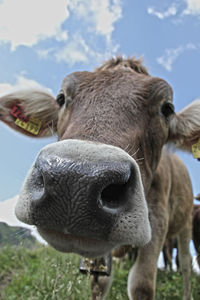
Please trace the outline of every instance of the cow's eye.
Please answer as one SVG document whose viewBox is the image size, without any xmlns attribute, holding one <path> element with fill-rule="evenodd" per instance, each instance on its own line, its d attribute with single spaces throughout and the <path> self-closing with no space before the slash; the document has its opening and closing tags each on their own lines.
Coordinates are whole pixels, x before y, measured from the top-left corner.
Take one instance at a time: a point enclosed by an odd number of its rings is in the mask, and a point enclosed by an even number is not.
<svg viewBox="0 0 200 300">
<path fill-rule="evenodd" d="M 174 105 L 170 102 L 166 102 L 162 105 L 161 110 L 161 111 L 165 118 L 170 118 L 168 117 L 174 113 Z"/>
<path fill-rule="evenodd" d="M 64 105 L 65 101 L 65 95 L 62 93 L 61 93 L 57 96 L 56 100 L 60 107 L 62 107 Z"/>
</svg>

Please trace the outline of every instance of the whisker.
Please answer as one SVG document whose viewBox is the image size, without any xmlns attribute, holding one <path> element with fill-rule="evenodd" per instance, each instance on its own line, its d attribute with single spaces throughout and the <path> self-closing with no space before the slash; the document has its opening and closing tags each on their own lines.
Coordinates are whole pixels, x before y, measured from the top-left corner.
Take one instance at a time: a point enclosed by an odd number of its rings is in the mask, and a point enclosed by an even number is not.
<svg viewBox="0 0 200 300">
<path fill-rule="evenodd" d="M 137 161 L 135 162 L 139 161 L 144 160 L 144 158 L 139 158 L 135 160 Z"/>
<path fill-rule="evenodd" d="M 23 234 L 26 230 L 26 228 L 23 228 L 19 229 L 19 231 L 12 234 L 14 235 L 18 235 Z"/>
<path fill-rule="evenodd" d="M 3 244 L 20 245 L 24 246 L 23 245 L 25 241 L 25 237 L 28 235 L 29 235 L 26 228 L 21 228 L 16 232 L 10 233 L 4 237 L 3 238 L 2 240 Z M 12 226 L 11 226 L 11 228 L 16 228 Z"/>
<path fill-rule="evenodd" d="M 51 132 L 52 136 L 56 135 L 55 134 L 53 127 L 53 119 L 50 124 L 48 124 L 49 129 Z M 51 127 L 50 125 L 51 123 Z"/>
<path fill-rule="evenodd" d="M 127 145 L 124 150 L 124 151 L 129 152 L 128 149 L 130 146 L 130 144 L 127 144 Z"/>
<path fill-rule="evenodd" d="M 140 148 L 139 148 L 131 155 L 134 156 L 139 152 Z"/>
<path fill-rule="evenodd" d="M 26 233 L 26 229 L 24 228 L 25 229 L 21 229 L 17 232 L 13 233 L 10 234 L 9 238 L 11 239 L 12 238 L 19 237 L 23 237 Z"/>
<path fill-rule="evenodd" d="M 135 152 L 132 145 L 132 147 L 127 151 L 130 156 L 133 157 L 139 152 L 140 148 L 138 148 Z"/>
</svg>

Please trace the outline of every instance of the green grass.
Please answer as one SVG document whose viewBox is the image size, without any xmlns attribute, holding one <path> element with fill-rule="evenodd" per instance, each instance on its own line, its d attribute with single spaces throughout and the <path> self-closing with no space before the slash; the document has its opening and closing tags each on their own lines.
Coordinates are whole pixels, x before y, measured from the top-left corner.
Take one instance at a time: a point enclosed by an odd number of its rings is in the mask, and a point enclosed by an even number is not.
<svg viewBox="0 0 200 300">
<path fill-rule="evenodd" d="M 79 273 L 80 256 L 72 254 L 63 254 L 56 251 L 49 247 L 46 247 L 35 250 L 30 250 L 23 248 L 8 247 L 0 249 L 0 300 L 49 300 L 84 300 L 89 299 L 90 293 L 90 277 Z M 159 270 L 158 273 L 156 300 L 180 300 L 183 290 L 182 276 L 178 273 L 172 272 L 165 272 Z M 107 300 L 128 300 L 127 293 L 127 279 L 129 270 L 131 266 L 130 262 L 128 261 L 122 261 L 118 264 L 114 264 L 114 280 L 109 294 Z M 194 300 L 200 300 L 200 276 L 193 274 L 192 278 L 193 294 Z"/>
<path fill-rule="evenodd" d="M 79 265 L 80 257 L 75 255 L 70 255 L 62 254 L 48 247 L 43 248 L 36 250 L 29 250 L 21 248 L 15 249 L 10 247 L 8 248 L 4 248 L 0 253 L 0 263 L 1 269 L 0 274 L 0 299 L 11 300 L 17 299 L 24 300 L 67 299 L 88 299 L 89 281 L 87 277 L 79 273 Z"/>
</svg>

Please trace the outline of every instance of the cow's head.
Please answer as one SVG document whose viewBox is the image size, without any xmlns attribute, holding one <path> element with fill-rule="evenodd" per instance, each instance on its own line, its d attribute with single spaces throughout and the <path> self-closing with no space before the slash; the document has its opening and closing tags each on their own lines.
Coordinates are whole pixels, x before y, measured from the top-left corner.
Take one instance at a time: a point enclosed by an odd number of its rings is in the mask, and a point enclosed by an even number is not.
<svg viewBox="0 0 200 300">
<path fill-rule="evenodd" d="M 67 252 L 76 252 L 82 255 L 91 256 L 98 256 L 110 251 L 114 247 L 125 244 L 143 245 L 150 240 L 151 233 L 145 196 L 151 184 L 154 172 L 158 164 L 164 144 L 170 141 L 174 141 L 184 148 L 190 149 L 191 144 L 195 142 L 200 134 L 200 104 L 198 100 L 179 114 L 175 114 L 172 102 L 172 89 L 163 79 L 151 77 L 139 60 L 118 58 L 109 61 L 93 72 L 77 72 L 69 75 L 64 80 L 56 100 L 46 93 L 38 91 L 28 91 L 11 94 L 0 99 L 0 119 L 16 130 L 29 135 L 31 130 L 26 123 L 31 119 L 42 122 L 37 136 L 47 136 L 51 131 L 52 126 L 57 132 L 59 141 L 43 148 L 36 159 L 26 178 L 20 194 L 20 199 L 16 209 L 16 213 L 19 219 L 26 223 L 36 225 L 41 235 L 56 249 Z M 27 118 L 23 129 L 19 126 L 20 120 L 16 121 L 17 116 L 11 111 L 16 104 L 23 112 L 20 118 Z"/>
</svg>

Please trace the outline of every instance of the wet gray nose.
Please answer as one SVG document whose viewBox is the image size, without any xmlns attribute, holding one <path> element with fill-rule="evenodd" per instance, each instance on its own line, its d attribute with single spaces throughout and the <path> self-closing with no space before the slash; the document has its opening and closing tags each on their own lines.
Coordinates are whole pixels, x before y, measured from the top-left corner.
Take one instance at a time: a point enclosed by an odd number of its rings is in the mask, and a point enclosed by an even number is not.
<svg viewBox="0 0 200 300">
<path fill-rule="evenodd" d="M 85 160 L 85 161 L 74 160 L 69 156 L 65 155 L 65 158 L 58 157 L 54 154 L 45 156 L 42 152 L 37 159 L 34 168 L 34 188 L 32 191 L 32 206 L 35 225 L 46 226 L 47 220 L 45 214 L 48 218 L 52 215 L 53 229 L 56 226 L 66 227 L 70 233 L 82 234 L 86 231 L 90 231 L 92 236 L 93 228 L 96 236 L 97 227 L 101 224 L 105 230 L 109 229 L 115 220 L 116 216 L 121 212 L 125 211 L 131 204 L 129 195 L 134 192 L 134 180 L 135 176 L 134 167 L 129 161 L 117 162 L 119 161 L 99 161 L 93 162 Z M 71 221 L 73 216 L 73 222 Z"/>
<path fill-rule="evenodd" d="M 118 210 L 123 210 L 123 207 L 126 206 L 128 200 L 127 195 L 131 187 L 132 193 L 134 189 L 134 168 L 129 161 L 119 162 L 90 162 L 74 161 L 69 158 L 62 159 L 54 156 L 45 158 L 43 155 L 39 156 L 35 164 L 35 189 L 32 200 L 41 204 L 46 201 L 46 198 L 52 197 L 63 199 L 67 206 L 74 205 L 78 202 L 80 206 L 82 201 L 87 202 L 89 207 L 96 209 L 96 206 L 111 213 L 117 213 Z"/>
<path fill-rule="evenodd" d="M 17 205 L 16 209 L 16 213 L 19 219 L 26 223 L 35 225 L 39 227 L 75 235 L 106 240 L 110 236 L 110 232 L 115 235 L 113 228 L 126 232 L 128 227 L 129 231 L 140 221 L 144 223 L 145 230 L 149 228 L 147 213 L 147 209 L 139 169 L 135 161 L 125 152 L 119 148 L 103 144 L 98 144 L 75 140 L 66 140 L 49 145 L 43 148 L 36 160 L 26 179 L 20 195 L 20 200 Z M 119 238 L 123 240 L 123 233 Z M 132 240 L 132 234 L 128 239 Z M 119 236 L 115 236 L 116 241 Z"/>
</svg>

